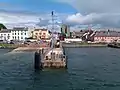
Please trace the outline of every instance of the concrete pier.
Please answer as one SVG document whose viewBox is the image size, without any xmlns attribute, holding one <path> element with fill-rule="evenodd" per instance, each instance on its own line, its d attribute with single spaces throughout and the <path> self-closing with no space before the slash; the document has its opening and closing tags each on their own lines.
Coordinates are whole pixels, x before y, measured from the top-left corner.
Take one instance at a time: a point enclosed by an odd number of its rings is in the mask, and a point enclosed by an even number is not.
<svg viewBox="0 0 120 90">
<path fill-rule="evenodd" d="M 62 47 L 58 46 L 60 47 L 55 47 L 52 49 L 50 48 L 46 50 L 45 49 L 41 49 L 39 52 L 39 54 L 41 58 L 37 58 L 40 60 L 37 60 L 41 62 L 36 62 L 40 64 L 38 66 L 42 67 L 42 69 L 47 68 L 51 68 L 58 69 L 63 68 L 67 68 L 67 59 L 65 55 L 65 51 Z M 36 55 L 35 57 L 37 56 L 35 52 L 35 56 Z"/>
</svg>

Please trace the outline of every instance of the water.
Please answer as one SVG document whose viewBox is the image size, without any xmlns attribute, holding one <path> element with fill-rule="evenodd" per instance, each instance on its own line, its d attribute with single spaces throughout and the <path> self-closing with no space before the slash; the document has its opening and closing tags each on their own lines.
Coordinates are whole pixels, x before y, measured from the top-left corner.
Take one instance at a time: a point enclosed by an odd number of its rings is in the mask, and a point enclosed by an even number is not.
<svg viewBox="0 0 120 90">
<path fill-rule="evenodd" d="M 68 58 L 68 69 L 66 70 L 50 70 L 38 71 L 34 71 L 33 66 L 34 68 L 33 61 L 34 57 L 33 52 L 26 52 L 14 53 L 15 52 L 9 53 L 8 54 L 9 50 L 0 50 L 0 90 L 120 90 L 120 49 L 104 48 L 67 48 L 66 51 Z"/>
</svg>

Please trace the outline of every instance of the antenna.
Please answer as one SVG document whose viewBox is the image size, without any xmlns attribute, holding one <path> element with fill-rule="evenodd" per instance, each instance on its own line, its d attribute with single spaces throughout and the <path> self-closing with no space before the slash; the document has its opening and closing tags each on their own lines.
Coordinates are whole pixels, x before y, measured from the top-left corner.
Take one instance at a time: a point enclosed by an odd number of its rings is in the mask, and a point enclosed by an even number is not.
<svg viewBox="0 0 120 90">
<path fill-rule="evenodd" d="M 52 33 L 52 43 L 51 47 L 53 50 L 54 46 L 53 43 L 54 45 L 53 38 L 54 25 L 54 12 L 52 11 L 51 15 L 52 13 L 52 31 L 51 29 Z"/>
</svg>

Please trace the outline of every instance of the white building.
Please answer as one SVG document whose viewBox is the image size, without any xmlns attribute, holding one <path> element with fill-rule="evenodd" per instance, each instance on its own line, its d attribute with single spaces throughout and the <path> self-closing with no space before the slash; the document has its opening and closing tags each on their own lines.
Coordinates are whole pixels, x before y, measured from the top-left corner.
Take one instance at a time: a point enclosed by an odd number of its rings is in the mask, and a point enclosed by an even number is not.
<svg viewBox="0 0 120 90">
<path fill-rule="evenodd" d="M 7 29 L 2 29 L 0 32 L 0 40 L 6 41 L 10 41 L 11 39 L 11 30 Z"/>
<path fill-rule="evenodd" d="M 24 27 L 14 27 L 11 31 L 11 39 L 14 40 L 23 41 L 27 38 L 32 37 L 32 31 L 35 29 L 32 29 Z"/>
<path fill-rule="evenodd" d="M 72 39 L 74 38 L 65 38 L 65 40 L 63 40 L 67 43 L 74 42 L 82 42 L 82 39 L 78 38 Z"/>
</svg>

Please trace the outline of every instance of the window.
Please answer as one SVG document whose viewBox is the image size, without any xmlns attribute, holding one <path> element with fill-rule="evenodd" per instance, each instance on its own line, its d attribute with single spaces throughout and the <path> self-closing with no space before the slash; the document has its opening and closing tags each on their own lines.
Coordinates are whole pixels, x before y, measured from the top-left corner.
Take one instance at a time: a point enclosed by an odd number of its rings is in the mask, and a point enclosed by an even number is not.
<svg viewBox="0 0 120 90">
<path fill-rule="evenodd" d="M 7 36 L 8 39 L 10 39 L 10 36 Z"/>
<path fill-rule="evenodd" d="M 18 34 L 19 36 L 19 33 Z"/>
<path fill-rule="evenodd" d="M 18 35 L 18 39 L 19 41 L 19 37 Z"/>
<path fill-rule="evenodd" d="M 26 36 L 26 31 L 25 34 Z"/>
<path fill-rule="evenodd" d="M 6 35 L 5 33 L 4 36 Z"/>
<path fill-rule="evenodd" d="M 41 35 L 41 33 L 38 34 Z"/>
<path fill-rule="evenodd" d="M 23 35 L 23 33 L 20 34 Z"/>
<path fill-rule="evenodd" d="M 16 40 L 16 35 L 15 38 Z"/>
<path fill-rule="evenodd" d="M 15 34 L 16 36 L 16 33 Z"/>
<path fill-rule="evenodd" d="M 14 33 L 11 34 L 14 35 Z"/>
<path fill-rule="evenodd" d="M 23 37 L 20 38 L 23 39 Z"/>
<path fill-rule="evenodd" d="M 13 38 L 14 40 L 14 35 Z"/>
<path fill-rule="evenodd" d="M 36 35 L 38 34 L 37 32 Z"/>
<path fill-rule="evenodd" d="M 8 35 L 9 37 L 9 34 Z"/>
</svg>

